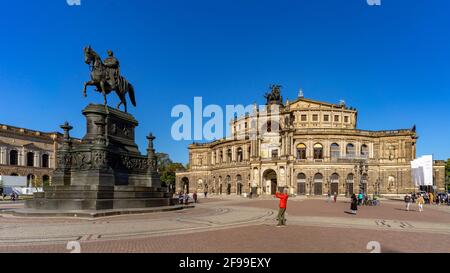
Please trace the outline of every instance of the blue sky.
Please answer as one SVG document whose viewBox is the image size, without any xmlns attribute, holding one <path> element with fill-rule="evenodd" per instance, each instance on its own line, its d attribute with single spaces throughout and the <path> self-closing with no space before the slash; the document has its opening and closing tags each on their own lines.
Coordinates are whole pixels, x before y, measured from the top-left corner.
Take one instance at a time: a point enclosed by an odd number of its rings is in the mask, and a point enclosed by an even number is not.
<svg viewBox="0 0 450 273">
<path fill-rule="evenodd" d="M 359 128 L 373 130 L 409 128 L 416 124 L 419 132 L 418 155 L 432 154 L 439 159 L 450 158 L 450 92 L 450 2 L 445 0 L 382 0 L 382 5 L 377 7 L 367 5 L 366 0 L 161 0 L 81 0 L 81 6 L 68 6 L 66 0 L 12 1 L 0 0 L 0 90 L 1 94 L 0 123 L 46 131 L 56 131 L 66 119 L 74 125 L 73 135 L 82 138 L 86 125 L 80 111 L 90 102 L 102 102 L 101 96 L 90 88 L 88 100 L 82 97 L 82 84 L 89 79 L 89 69 L 83 61 L 82 47 L 90 45 L 105 58 L 107 49 L 113 49 L 121 62 L 121 72 L 135 85 L 138 107 L 129 110 L 140 122 L 137 132 L 137 141 L 143 152 L 146 146 L 145 135 L 152 131 L 157 137 L 156 146 L 158 151 L 169 153 L 175 161 L 188 162 L 187 141 L 178 142 L 171 139 L 170 130 L 175 119 L 170 116 L 172 106 L 179 104 L 193 105 L 193 96 L 203 96 L 203 104 L 240 104 L 263 103 L 263 95 L 271 83 L 282 84 L 284 96 L 294 100 L 301 86 L 308 98 L 336 103 L 341 99 L 359 110 Z M 118 99 L 110 98 L 114 106 Z"/>
</svg>

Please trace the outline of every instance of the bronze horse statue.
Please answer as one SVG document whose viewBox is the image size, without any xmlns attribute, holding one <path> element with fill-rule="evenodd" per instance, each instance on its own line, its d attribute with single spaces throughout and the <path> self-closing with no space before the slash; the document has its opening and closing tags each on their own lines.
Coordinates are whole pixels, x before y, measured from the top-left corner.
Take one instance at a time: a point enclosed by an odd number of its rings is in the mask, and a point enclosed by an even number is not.
<svg viewBox="0 0 450 273">
<path fill-rule="evenodd" d="M 120 103 L 116 106 L 119 111 L 121 105 L 124 105 L 125 112 L 127 112 L 127 107 L 126 94 L 128 93 L 132 104 L 136 107 L 136 103 L 134 89 L 133 85 L 120 75 L 119 74 L 115 80 L 110 78 L 111 73 L 109 73 L 111 68 L 106 66 L 103 62 L 98 54 L 89 46 L 89 47 L 84 48 L 85 63 L 90 66 L 91 74 L 91 80 L 85 83 L 84 86 L 83 94 L 85 97 L 87 96 L 86 91 L 87 86 L 95 86 L 97 91 L 101 93 L 104 97 L 104 105 L 107 106 L 107 95 L 114 90 L 120 99 Z"/>
</svg>

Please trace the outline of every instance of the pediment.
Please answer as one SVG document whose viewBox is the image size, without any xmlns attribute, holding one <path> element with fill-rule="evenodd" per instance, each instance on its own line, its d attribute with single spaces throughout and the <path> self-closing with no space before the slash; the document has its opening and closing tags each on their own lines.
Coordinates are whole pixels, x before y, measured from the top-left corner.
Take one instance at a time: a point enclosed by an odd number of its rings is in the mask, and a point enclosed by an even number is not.
<svg viewBox="0 0 450 273">
<path fill-rule="evenodd" d="M 31 143 L 23 145 L 24 148 L 29 150 L 38 151 L 44 151 L 43 149 L 37 146 L 33 143 Z"/>
<path fill-rule="evenodd" d="M 302 98 L 300 98 L 290 103 L 290 109 L 321 109 L 323 110 L 340 108 L 342 107 L 339 105 L 316 101 Z"/>
</svg>

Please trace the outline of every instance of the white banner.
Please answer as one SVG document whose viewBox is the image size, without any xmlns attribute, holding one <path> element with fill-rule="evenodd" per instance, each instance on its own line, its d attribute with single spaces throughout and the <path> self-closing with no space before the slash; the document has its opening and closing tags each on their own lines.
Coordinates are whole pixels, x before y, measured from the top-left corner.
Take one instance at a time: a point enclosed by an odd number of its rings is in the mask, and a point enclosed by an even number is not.
<svg viewBox="0 0 450 273">
<path fill-rule="evenodd" d="M 411 164 L 412 178 L 416 187 L 423 186 L 433 186 L 433 157 L 430 155 L 426 156 L 423 156 L 411 162 Z"/>
</svg>

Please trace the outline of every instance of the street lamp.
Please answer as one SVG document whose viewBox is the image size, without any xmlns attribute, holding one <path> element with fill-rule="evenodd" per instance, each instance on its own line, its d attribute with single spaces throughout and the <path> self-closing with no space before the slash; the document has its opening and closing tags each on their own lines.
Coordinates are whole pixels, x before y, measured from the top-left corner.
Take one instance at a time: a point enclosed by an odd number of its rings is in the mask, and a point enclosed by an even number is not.
<svg viewBox="0 0 450 273">
<path fill-rule="evenodd" d="M 366 189 L 367 188 L 363 187 L 363 174 L 369 173 L 368 172 L 369 168 L 367 164 L 363 159 L 356 164 L 354 168 L 355 168 L 355 173 L 359 174 L 360 180 L 360 192 L 364 194 L 366 193 Z"/>
</svg>

